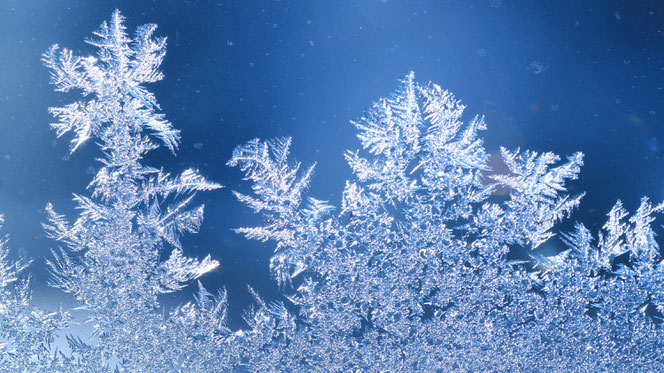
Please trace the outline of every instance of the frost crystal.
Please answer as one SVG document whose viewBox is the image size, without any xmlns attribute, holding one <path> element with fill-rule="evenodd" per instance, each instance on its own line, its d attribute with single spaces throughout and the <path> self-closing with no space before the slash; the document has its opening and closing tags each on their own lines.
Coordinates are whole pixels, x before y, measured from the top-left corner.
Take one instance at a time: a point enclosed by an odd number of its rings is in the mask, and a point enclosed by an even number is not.
<svg viewBox="0 0 664 373">
<path fill-rule="evenodd" d="M 174 153 L 179 141 L 179 133 L 160 113 L 156 98 L 143 85 L 163 79 L 159 67 L 165 54 L 166 38 L 152 37 L 157 25 L 141 25 L 132 39 L 128 36 L 121 13 L 115 10 L 109 23 L 103 23 L 87 42 L 98 49 L 97 56 L 77 57 L 69 50 L 54 45 L 43 56 L 44 63 L 51 71 L 51 83 L 60 91 L 79 90 L 83 97 L 80 101 L 50 110 L 59 121 L 51 125 L 59 136 L 73 131 L 72 153 L 91 137 L 96 138 L 103 153 L 100 168 L 89 186 L 90 196 L 74 195 L 80 213 L 72 225 L 48 204 L 49 223 L 44 226 L 50 236 L 66 247 L 53 253 L 54 259 L 48 263 L 54 273 L 52 285 L 72 294 L 89 314 L 88 322 L 94 324 L 94 335 L 88 340 L 69 338 L 73 353 L 71 363 L 93 371 L 116 368 L 122 371 L 199 371 L 210 367 L 233 364 L 227 357 L 233 351 L 224 347 L 223 338 L 229 333 L 225 326 L 226 293 L 213 297 L 199 284 L 200 292 L 196 303 L 177 308 L 169 315 L 162 315 L 157 295 L 181 289 L 188 282 L 216 268 L 219 264 L 208 256 L 201 260 L 185 257 L 179 239 L 183 232 L 197 232 L 203 217 L 203 206 L 191 207 L 195 192 L 217 189 L 221 186 L 207 180 L 194 170 L 187 170 L 175 178 L 161 170 L 140 164 L 146 152 L 158 147 L 151 134 Z"/>
<path fill-rule="evenodd" d="M 50 313 L 30 305 L 31 294 L 29 288 L 29 282 L 27 278 L 20 279 L 20 274 L 30 263 L 23 260 L 9 261 L 9 252 L 6 246 L 6 239 L 1 239 L 0 244 L 0 372 L 30 372 L 57 368 L 58 364 L 56 360 L 57 352 L 50 347 L 58 331 L 65 328 L 69 321 L 69 315 L 62 311 Z M 0 225 L 5 221 L 0 215 Z"/>
<path fill-rule="evenodd" d="M 73 131 L 72 152 L 94 137 L 104 153 L 87 195 L 73 196 L 80 213 L 72 224 L 49 205 L 46 232 L 63 246 L 48 263 L 53 273 L 52 285 L 76 297 L 95 333 L 66 337 L 72 353 L 58 353 L 50 347 L 56 333 L 66 328 L 70 318 L 66 312 L 47 313 L 30 305 L 27 284 L 16 281 L 26 262 L 9 262 L 6 249 L 0 243 L 0 371 L 125 371 L 129 372 L 308 371 L 434 372 L 461 371 L 664 371 L 664 272 L 653 221 L 664 205 L 652 205 L 645 197 L 632 217 L 618 201 L 597 238 L 579 222 L 573 232 L 559 235 L 566 249 L 544 257 L 537 247 L 553 240 L 555 225 L 579 205 L 582 195 L 568 195 L 566 183 L 577 178 L 584 160 L 581 152 L 562 159 L 553 153 L 500 149 L 508 174 L 493 173 L 479 131 L 485 129 L 483 118 L 475 117 L 465 124 L 460 119 L 465 108 L 451 93 L 434 84 L 418 84 L 410 73 L 391 97 L 379 100 L 354 123 L 363 149 L 344 154 L 355 178 L 347 181 L 339 207 L 304 195 L 315 170 L 289 160 L 290 139 L 254 140 L 235 149 L 228 165 L 239 168 L 252 185 L 251 193 L 234 192 L 238 199 L 266 218 L 263 226 L 236 229 L 249 238 L 277 242 L 269 267 L 285 294 L 284 302 L 267 302 L 249 287 L 256 305 L 245 313 L 246 328 L 233 332 L 226 326 L 228 298 L 225 290 L 213 295 L 200 284 L 194 301 L 169 311 L 161 309 L 157 296 L 179 290 L 219 265 L 209 255 L 201 260 L 187 257 L 179 239 L 184 232 L 196 232 L 202 222 L 203 206 L 191 207 L 195 193 L 220 188 L 192 169 L 175 176 L 140 163 L 145 154 L 162 144 L 174 153 L 180 136 L 159 110 L 155 97 L 143 85 L 162 79 L 159 67 L 165 53 L 165 38 L 153 38 L 154 25 L 139 26 L 133 39 L 127 34 L 118 10 L 87 42 L 98 49 L 96 57 L 78 57 L 53 45 L 43 56 L 57 91 L 81 91 L 81 101 L 50 110 L 59 121 L 52 125 L 59 137 Z"/>
<path fill-rule="evenodd" d="M 487 164 L 488 156 L 477 133 L 486 127 L 478 116 L 465 125 L 460 121 L 464 106 L 449 93 L 435 84 L 419 85 L 411 72 L 389 99 L 379 99 L 364 116 L 354 122 L 363 150 L 346 152 L 346 158 L 357 180 L 347 181 L 338 213 L 325 201 L 303 198 L 314 167 L 300 173 L 300 165 L 288 162 L 290 139 L 263 142 L 256 139 L 236 149 L 228 165 L 239 166 L 253 186 L 253 195 L 236 194 L 240 200 L 266 217 L 266 226 L 237 229 L 250 238 L 275 241 L 278 245 L 270 266 L 279 284 L 291 286 L 286 297 L 292 307 L 281 303 L 267 304 L 256 296 L 258 307 L 247 314 L 250 344 L 249 366 L 255 371 L 609 371 L 639 370 L 658 371 L 664 368 L 661 315 L 664 308 L 661 256 L 651 224 L 663 205 L 653 206 L 645 199 L 630 220 L 619 201 L 594 246 L 592 234 L 580 223 L 575 231 L 561 236 L 569 249 L 549 258 L 532 250 L 532 260 L 515 259 L 514 250 L 521 247 L 533 250 L 554 236 L 551 230 L 579 204 L 582 195 L 568 196 L 565 183 L 576 178 L 584 161 L 581 153 L 572 154 L 562 164 L 557 154 L 500 149 L 509 174 L 494 175 Z M 510 191 L 506 198 L 494 193 L 499 186 Z"/>
</svg>

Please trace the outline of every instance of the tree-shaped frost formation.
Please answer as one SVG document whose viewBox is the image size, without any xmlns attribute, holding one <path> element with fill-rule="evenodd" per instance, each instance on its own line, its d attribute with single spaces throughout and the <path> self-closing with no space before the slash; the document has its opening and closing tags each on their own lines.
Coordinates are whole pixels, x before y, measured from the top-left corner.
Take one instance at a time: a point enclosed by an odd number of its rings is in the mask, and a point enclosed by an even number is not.
<svg viewBox="0 0 664 373">
<path fill-rule="evenodd" d="M 581 196 L 568 196 L 565 183 L 576 178 L 584 161 L 581 152 L 571 155 L 562 163 L 557 154 L 501 149 L 502 159 L 510 173 L 503 175 L 492 173 L 479 131 L 486 127 L 482 118 L 475 117 L 466 125 L 460 120 L 465 107 L 449 92 L 434 84 L 417 84 L 411 72 L 389 99 L 380 99 L 355 123 L 363 150 L 345 153 L 356 180 L 346 182 L 340 209 L 336 210 L 326 201 L 303 197 L 314 167 L 300 171 L 300 164 L 289 161 L 290 138 L 270 141 L 253 140 L 235 150 L 228 165 L 239 167 L 252 184 L 252 194 L 235 193 L 240 200 L 267 219 L 263 227 L 237 229 L 249 238 L 278 243 L 270 264 L 274 277 L 287 291 L 285 303 L 267 303 L 256 296 L 257 307 L 245 316 L 248 323 L 249 365 L 254 371 L 387 371 L 391 372 L 496 371 L 610 371 L 638 370 L 661 371 L 664 367 L 661 315 L 664 305 L 662 257 L 651 226 L 653 213 L 664 209 L 645 200 L 629 221 L 620 201 L 609 214 L 609 220 L 595 243 L 586 227 L 578 223 L 576 231 L 561 236 L 569 249 L 548 258 L 533 252 L 532 259 L 521 258 L 513 252 L 520 247 L 533 250 L 553 236 L 552 227 L 579 204 Z M 494 192 L 499 188 L 509 190 L 507 197 Z"/>
<path fill-rule="evenodd" d="M 68 92 L 74 89 L 82 93 L 82 99 L 69 105 L 49 109 L 58 121 L 51 125 L 59 137 L 73 131 L 72 153 L 90 138 L 95 138 L 103 153 L 99 170 L 90 184 L 91 196 L 75 195 L 74 199 L 80 212 L 76 220 L 71 224 L 48 204 L 49 223 L 44 225 L 49 235 L 64 246 L 49 263 L 54 275 L 53 285 L 73 295 L 83 309 L 89 312 L 89 322 L 94 325 L 94 334 L 87 341 L 77 336 L 69 339 L 72 350 L 71 364 L 82 370 L 96 371 L 116 368 L 122 371 L 201 371 L 232 364 L 233 349 L 224 347 L 224 341 L 229 332 L 225 326 L 226 310 L 226 295 L 213 296 L 201 286 L 196 304 L 183 305 L 166 316 L 160 308 L 157 295 L 179 290 L 188 282 L 216 268 L 219 264 L 208 256 L 201 260 L 185 257 L 179 239 L 181 233 L 198 231 L 203 217 L 203 206 L 191 207 L 195 192 L 217 189 L 221 186 L 207 180 L 196 171 L 189 169 L 174 178 L 160 169 L 142 165 L 141 160 L 146 153 L 158 147 L 153 136 L 174 153 L 178 145 L 180 133 L 158 112 L 160 108 L 154 95 L 144 85 L 163 78 L 159 68 L 165 53 L 166 38 L 152 36 L 157 26 L 150 24 L 138 27 L 133 38 L 128 37 L 120 11 L 114 11 L 110 23 L 104 22 L 87 43 L 97 48 L 97 56 L 77 57 L 69 50 L 53 45 L 43 56 L 43 62 L 51 71 L 51 81 L 57 91 Z"/>
</svg>

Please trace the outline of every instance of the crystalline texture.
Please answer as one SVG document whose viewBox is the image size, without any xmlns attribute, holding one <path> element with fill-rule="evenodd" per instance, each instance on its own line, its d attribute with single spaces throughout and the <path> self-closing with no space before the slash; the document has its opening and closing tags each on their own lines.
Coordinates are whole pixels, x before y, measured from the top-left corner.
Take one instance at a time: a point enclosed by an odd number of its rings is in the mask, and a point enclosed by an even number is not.
<svg viewBox="0 0 664 373">
<path fill-rule="evenodd" d="M 74 360 L 87 369 L 95 370 L 116 368 L 125 371 L 163 371 L 167 370 L 198 371 L 204 367 L 219 366 L 230 351 L 221 351 L 223 338 L 228 332 L 225 327 L 225 295 L 214 298 L 201 286 L 197 303 L 182 306 L 166 317 L 159 309 L 158 294 L 180 290 L 188 282 L 216 268 L 219 264 L 208 256 L 202 260 L 185 257 L 178 237 L 185 232 L 197 232 L 203 218 L 203 206 L 191 207 L 195 192 L 217 189 L 221 186 L 207 180 L 191 168 L 175 178 L 161 170 L 143 165 L 141 161 L 145 154 L 158 146 L 153 136 L 174 153 L 179 143 L 179 132 L 160 113 L 156 98 L 144 85 L 163 79 L 159 67 L 165 54 L 166 38 L 154 37 L 155 25 L 139 26 L 133 39 L 128 36 L 120 11 L 114 11 L 110 23 L 104 22 L 87 42 L 98 49 L 96 56 L 80 57 L 54 44 L 43 56 L 43 62 L 51 70 L 51 83 L 60 91 L 79 90 L 83 96 L 79 102 L 49 110 L 59 120 L 51 126 L 59 137 L 72 131 L 71 152 L 94 137 L 103 152 L 102 165 L 89 186 L 91 196 L 75 195 L 74 199 L 80 212 L 76 220 L 71 224 L 48 204 L 49 223 L 44 226 L 49 235 L 65 246 L 48 263 L 53 273 L 53 285 L 73 295 L 89 314 L 89 321 L 95 326 L 92 340 L 70 339 Z"/>
<path fill-rule="evenodd" d="M 23 260 L 13 261 L 9 260 L 9 251 L 6 246 L 6 237 L 0 241 L 0 372 L 21 372 L 38 371 L 46 369 L 56 369 L 59 364 L 56 358 L 57 352 L 51 346 L 56 336 L 56 332 L 65 328 L 69 322 L 69 315 L 61 310 L 54 312 L 47 312 L 30 305 L 31 296 L 28 278 L 21 278 L 21 274 L 30 263 Z M 0 224 L 4 223 L 4 218 L 0 215 Z"/>
<path fill-rule="evenodd" d="M 311 199 L 304 204 L 303 196 L 311 175 L 311 168 L 302 173 L 298 164 L 287 161 L 290 139 L 264 142 L 256 139 L 236 149 L 228 165 L 239 166 L 253 186 L 253 195 L 236 194 L 240 200 L 266 217 L 266 226 L 237 229 L 249 238 L 274 241 L 278 244 L 270 265 L 279 284 L 292 286 L 285 296 L 298 312 L 292 316 L 281 303 L 267 304 L 257 297 L 257 307 L 247 314 L 251 353 L 249 364 L 255 371 L 586 371 L 663 370 L 662 314 L 664 307 L 661 256 L 651 224 L 662 206 L 652 206 L 646 198 L 627 223 L 623 219 L 628 215 L 619 202 L 612 211 L 595 247 L 591 233 L 579 222 L 576 231 L 562 236 L 569 249 L 549 258 L 532 251 L 532 259 L 511 260 L 510 251 L 520 246 L 532 250 L 554 236 L 552 228 L 578 205 L 582 196 L 567 195 L 566 182 L 577 178 L 584 161 L 581 153 L 572 154 L 563 162 L 553 153 L 501 149 L 502 159 L 510 173 L 503 175 L 492 173 L 479 131 L 486 127 L 478 116 L 465 125 L 461 121 L 464 106 L 449 92 L 434 84 L 419 85 L 411 72 L 391 98 L 380 99 L 355 123 L 363 150 L 345 153 L 356 180 L 347 181 L 338 214 L 327 202 Z M 492 195 L 498 186 L 508 190 L 508 196 Z"/>
<path fill-rule="evenodd" d="M 284 302 L 267 302 L 249 287 L 256 305 L 245 313 L 246 329 L 233 332 L 226 325 L 228 296 L 224 290 L 213 296 L 200 284 L 196 300 L 165 313 L 159 309 L 158 295 L 178 290 L 219 265 L 208 256 L 201 260 L 186 257 L 179 238 L 183 232 L 196 232 L 202 221 L 203 207 L 190 207 L 196 192 L 220 188 L 191 169 L 174 178 L 164 171 L 141 164 L 142 157 L 160 144 L 175 152 L 180 133 L 161 115 L 155 98 L 143 85 L 163 78 L 158 69 L 165 52 L 165 39 L 152 37 L 155 25 L 140 26 L 132 39 L 127 34 L 119 11 L 87 41 L 98 49 L 97 57 L 78 57 L 55 46 L 43 55 L 58 91 L 80 90 L 82 101 L 50 110 L 59 121 L 52 125 L 58 136 L 73 132 L 72 152 L 94 137 L 103 151 L 102 165 L 90 185 L 91 194 L 73 196 L 80 212 L 73 224 L 48 205 L 47 233 L 65 247 L 53 253 L 53 285 L 75 296 L 95 329 L 94 336 L 67 336 L 72 354 L 51 354 L 48 344 L 67 323 L 66 313 L 47 314 L 29 306 L 26 286 L 12 287 L 25 264 L 8 262 L 6 251 L 0 246 L 0 321 L 5 371 L 257 371 L 426 371 L 664 371 L 663 345 L 664 287 L 661 251 L 655 239 L 654 215 L 664 209 L 644 198 L 633 216 L 618 201 L 597 238 L 582 224 L 559 237 L 567 249 L 544 257 L 537 247 L 554 238 L 554 226 L 580 204 L 581 195 L 568 195 L 566 182 L 576 179 L 584 160 L 581 152 L 562 159 L 553 153 L 500 149 L 508 174 L 493 173 L 479 132 L 486 126 L 479 116 L 464 124 L 461 118 L 465 108 L 451 93 L 434 84 L 418 84 L 410 72 L 390 98 L 380 99 L 354 123 L 363 149 L 344 153 L 355 179 L 347 181 L 338 209 L 326 201 L 305 196 L 314 169 L 289 160 L 291 139 L 254 140 L 236 148 L 228 165 L 239 168 L 252 185 L 250 193 L 234 192 L 238 199 L 266 218 L 263 226 L 236 229 L 249 238 L 277 242 L 269 267 L 285 295 Z M 532 254 L 530 258 L 516 256 L 523 249 Z"/>
</svg>

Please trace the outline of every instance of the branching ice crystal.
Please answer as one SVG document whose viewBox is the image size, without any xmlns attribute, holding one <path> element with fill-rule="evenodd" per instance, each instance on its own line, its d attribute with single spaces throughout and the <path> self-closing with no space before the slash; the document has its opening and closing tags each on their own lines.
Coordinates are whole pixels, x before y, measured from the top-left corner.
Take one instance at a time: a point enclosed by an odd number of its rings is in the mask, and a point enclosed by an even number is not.
<svg viewBox="0 0 664 373">
<path fill-rule="evenodd" d="M 576 231 L 562 236 L 569 249 L 548 258 L 533 250 L 531 260 L 515 258 L 511 250 L 521 246 L 532 250 L 552 238 L 554 225 L 577 207 L 582 196 L 567 195 L 566 182 L 577 178 L 584 161 L 581 153 L 572 154 L 563 163 L 555 153 L 501 149 L 502 159 L 510 173 L 504 175 L 492 174 L 479 132 L 485 128 L 483 118 L 474 117 L 466 126 L 461 121 L 464 106 L 449 92 L 434 84 L 419 85 L 411 72 L 390 99 L 381 99 L 355 123 L 363 150 L 346 152 L 346 158 L 357 180 L 347 181 L 338 213 L 325 201 L 303 198 L 314 168 L 300 172 L 300 164 L 288 161 L 290 138 L 267 141 L 254 140 L 236 149 L 228 165 L 240 167 L 253 187 L 253 195 L 236 194 L 240 200 L 267 218 L 263 227 L 237 229 L 249 238 L 274 241 L 278 244 L 270 265 L 276 280 L 284 286 L 292 285 L 286 298 L 293 307 L 281 303 L 267 304 L 257 297 L 257 307 L 246 315 L 251 330 L 249 365 L 256 371 L 582 371 L 662 370 L 664 366 L 661 314 L 664 309 L 662 257 L 650 224 L 664 205 L 652 206 L 646 198 L 631 219 L 618 201 L 595 245 L 591 233 L 579 222 Z M 509 190 L 507 198 L 493 193 L 499 187 Z"/>
<path fill-rule="evenodd" d="M 482 117 L 462 123 L 463 106 L 451 93 L 434 84 L 418 84 L 410 73 L 391 97 L 379 100 L 354 123 L 363 149 L 344 154 L 355 176 L 345 186 L 339 207 L 304 195 L 315 170 L 289 160 L 291 139 L 255 140 L 236 148 L 228 165 L 239 168 L 253 187 L 250 193 L 235 192 L 238 199 L 266 218 L 263 226 L 237 229 L 248 238 L 277 242 L 269 267 L 285 294 L 284 302 L 267 302 L 249 287 L 256 305 L 245 313 L 246 329 L 231 332 L 226 325 L 228 296 L 224 290 L 214 296 L 201 285 L 194 301 L 169 311 L 161 309 L 157 296 L 178 290 L 219 266 L 209 255 L 201 260 L 187 257 L 179 239 L 184 232 L 196 233 L 202 222 L 203 206 L 191 207 L 196 192 L 221 188 L 192 169 L 175 176 L 140 163 L 145 154 L 162 144 L 175 153 L 180 135 L 160 112 L 156 99 L 143 85 L 162 79 L 159 67 L 165 53 L 165 39 L 152 36 L 156 25 L 143 25 L 129 38 L 118 10 L 87 42 L 98 49 L 97 56 L 80 57 L 55 45 L 42 56 L 57 91 L 80 91 L 81 100 L 51 111 L 58 121 L 52 125 L 59 137 L 72 131 L 71 152 L 93 137 L 102 148 L 101 166 L 89 186 L 90 194 L 73 196 L 80 213 L 72 224 L 49 204 L 46 232 L 62 245 L 48 263 L 53 273 L 52 285 L 74 296 L 94 329 L 93 335 L 67 335 L 70 353 L 56 352 L 50 345 L 69 323 L 67 312 L 47 313 L 30 305 L 27 283 L 17 281 L 27 262 L 10 262 L 3 241 L 0 246 L 0 371 L 125 371 L 129 372 L 306 371 L 436 372 L 459 371 L 664 371 L 664 276 L 661 251 L 655 239 L 654 215 L 664 209 L 645 198 L 631 217 L 619 201 L 609 213 L 607 222 L 596 237 L 582 224 L 559 237 L 566 249 L 547 257 L 536 249 L 553 238 L 555 225 L 579 205 L 582 195 L 568 195 L 567 182 L 576 179 L 584 160 L 581 152 L 562 159 L 553 153 L 500 149 L 508 174 L 493 173 L 479 131 L 486 128 Z M 517 255 L 526 248 L 532 258 Z"/>
<path fill-rule="evenodd" d="M 158 147 L 152 135 L 174 153 L 178 145 L 179 134 L 159 111 L 157 100 L 143 85 L 163 79 L 159 67 L 165 54 L 166 38 L 152 37 L 157 25 L 141 25 L 132 39 L 128 36 L 120 11 L 114 11 L 110 23 L 103 23 L 87 42 L 98 49 L 97 56 L 79 57 L 55 44 L 43 56 L 43 62 L 51 71 L 51 83 L 60 91 L 78 90 L 83 95 L 81 101 L 49 110 L 59 120 L 52 125 L 59 137 L 73 131 L 72 153 L 90 138 L 96 138 L 103 152 L 102 165 L 89 186 L 91 196 L 74 195 L 80 214 L 71 224 L 48 204 L 49 223 L 44 226 L 49 235 L 66 247 L 53 253 L 54 259 L 48 263 L 53 273 L 52 285 L 72 294 L 89 314 L 89 320 L 94 326 L 94 334 L 90 340 L 70 338 L 73 357 L 82 367 L 93 371 L 116 368 L 123 371 L 199 371 L 213 366 L 232 365 L 232 349 L 224 347 L 224 339 L 229 333 L 225 325 L 226 295 L 213 296 L 201 286 L 197 302 L 180 307 L 165 317 L 159 307 L 158 295 L 181 289 L 188 282 L 216 268 L 219 264 L 208 256 L 200 260 L 184 256 L 179 237 L 184 232 L 196 233 L 203 219 L 203 206 L 191 207 L 195 193 L 220 188 L 218 184 L 209 181 L 191 168 L 175 178 L 159 169 L 142 165 L 141 160 L 146 153 Z"/>
<path fill-rule="evenodd" d="M 69 321 L 69 315 L 61 310 L 57 312 L 50 313 L 30 305 L 31 296 L 28 278 L 21 278 L 21 274 L 30 263 L 23 260 L 9 261 L 9 252 L 6 246 L 6 238 L 0 241 L 0 372 L 26 372 L 39 371 L 46 368 L 56 368 L 58 363 L 56 359 L 57 353 L 52 347 L 57 331 L 65 328 Z M 0 215 L 0 224 L 4 223 L 4 219 Z"/>
</svg>

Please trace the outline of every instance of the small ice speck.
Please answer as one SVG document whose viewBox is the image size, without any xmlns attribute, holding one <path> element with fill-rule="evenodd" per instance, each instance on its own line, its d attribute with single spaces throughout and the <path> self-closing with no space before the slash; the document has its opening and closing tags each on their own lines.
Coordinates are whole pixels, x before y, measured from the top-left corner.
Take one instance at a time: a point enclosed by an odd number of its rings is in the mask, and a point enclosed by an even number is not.
<svg viewBox="0 0 664 373">
<path fill-rule="evenodd" d="M 536 76 L 546 70 L 546 66 L 542 63 L 536 60 L 531 62 L 528 68 L 528 70 L 532 71 Z"/>
</svg>

